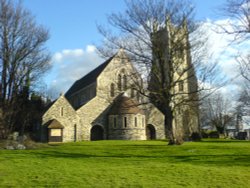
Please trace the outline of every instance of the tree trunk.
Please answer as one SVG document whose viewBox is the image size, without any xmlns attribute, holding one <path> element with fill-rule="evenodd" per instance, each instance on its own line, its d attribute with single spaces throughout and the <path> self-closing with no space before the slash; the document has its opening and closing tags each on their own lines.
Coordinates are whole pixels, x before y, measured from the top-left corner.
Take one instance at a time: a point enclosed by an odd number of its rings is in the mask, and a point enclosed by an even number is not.
<svg viewBox="0 0 250 188">
<path fill-rule="evenodd" d="M 172 110 L 167 110 L 164 116 L 165 116 L 165 127 L 167 131 L 168 138 L 169 140 L 168 145 L 180 145 L 184 143 L 182 142 L 184 142 L 182 137 L 180 133 L 179 135 L 179 130 L 178 130 L 175 128 L 179 125 L 174 125 L 174 123 L 173 123 L 175 119 L 174 118 Z"/>
</svg>

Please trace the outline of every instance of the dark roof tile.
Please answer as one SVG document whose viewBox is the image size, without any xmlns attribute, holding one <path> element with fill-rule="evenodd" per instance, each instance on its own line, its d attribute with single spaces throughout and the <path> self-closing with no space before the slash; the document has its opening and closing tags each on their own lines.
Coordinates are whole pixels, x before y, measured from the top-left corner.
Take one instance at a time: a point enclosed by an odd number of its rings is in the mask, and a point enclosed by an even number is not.
<svg viewBox="0 0 250 188">
<path fill-rule="evenodd" d="M 128 97 L 121 95 L 117 97 L 117 98 L 114 102 L 109 112 L 110 115 L 114 115 L 129 114 L 144 114 L 144 111 L 138 107 L 139 105 L 136 101 Z"/>
<path fill-rule="evenodd" d="M 80 79 L 75 82 L 66 93 L 65 96 L 68 97 L 69 97 L 76 92 L 81 89 L 82 89 L 87 86 L 95 82 L 97 78 L 100 74 L 105 68 L 113 58 L 114 56 L 110 58 L 96 68 Z"/>
</svg>

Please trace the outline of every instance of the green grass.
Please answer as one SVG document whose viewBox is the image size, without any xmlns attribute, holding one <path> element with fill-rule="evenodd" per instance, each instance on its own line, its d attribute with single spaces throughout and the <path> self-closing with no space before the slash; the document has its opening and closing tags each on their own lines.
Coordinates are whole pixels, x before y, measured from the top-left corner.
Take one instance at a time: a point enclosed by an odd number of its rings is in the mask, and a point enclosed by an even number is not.
<svg viewBox="0 0 250 188">
<path fill-rule="evenodd" d="M 92 187 L 96 188 L 101 187 L 133 187 L 137 188 L 144 187 L 156 188 L 161 187 L 221 187 L 250 187 L 250 142 L 244 141 L 229 141 L 207 140 L 202 142 L 187 142 L 180 146 L 166 146 L 166 141 L 104 141 L 88 142 L 70 143 L 51 146 L 34 150 L 0 150 L 0 187 Z"/>
</svg>

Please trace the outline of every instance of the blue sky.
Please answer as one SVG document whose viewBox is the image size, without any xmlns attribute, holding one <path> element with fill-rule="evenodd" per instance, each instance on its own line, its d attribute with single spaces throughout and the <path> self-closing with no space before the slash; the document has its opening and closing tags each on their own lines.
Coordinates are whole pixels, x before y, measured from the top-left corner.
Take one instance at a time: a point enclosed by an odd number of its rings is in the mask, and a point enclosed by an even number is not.
<svg viewBox="0 0 250 188">
<path fill-rule="evenodd" d="M 80 78 L 100 64 L 103 60 L 95 53 L 93 45 L 98 44 L 102 41 L 102 36 L 97 32 L 96 24 L 106 24 L 106 16 L 111 13 L 125 10 L 125 4 L 123 0 L 23 0 L 24 7 L 31 11 L 36 18 L 36 22 L 43 25 L 49 29 L 50 33 L 50 38 L 47 43 L 47 47 L 52 55 L 52 59 L 51 64 L 54 66 L 45 79 L 46 88 L 43 92 L 49 92 L 48 94 L 56 97 L 60 92 L 65 93 L 72 84 L 75 81 Z M 221 19 L 216 12 L 217 8 L 225 3 L 225 0 L 193 0 L 196 7 L 196 20 L 208 20 L 212 22 Z M 214 49 L 221 48 L 221 46 L 215 46 Z M 221 37 L 216 36 L 219 40 Z"/>
<path fill-rule="evenodd" d="M 53 53 L 65 49 L 74 49 L 83 48 L 88 45 L 95 43 L 95 44 L 99 43 L 102 39 L 98 32 L 96 27 L 96 23 L 105 24 L 106 20 L 106 15 L 112 12 L 116 12 L 121 11 L 125 9 L 125 4 L 123 0 L 24 0 L 23 2 L 25 7 L 29 9 L 36 17 L 37 22 L 49 28 L 51 36 L 47 44 L 49 49 Z M 197 19 L 201 20 L 204 19 L 209 18 L 213 20 L 219 18 L 215 14 L 215 9 L 226 0 L 193 0 L 196 7 Z"/>
<path fill-rule="evenodd" d="M 82 48 L 89 44 L 97 43 L 101 40 L 101 36 L 99 35 L 96 27 L 96 23 L 105 23 L 106 17 L 107 14 L 114 11 L 119 11 L 123 9 L 124 5 L 123 1 L 119 0 L 24 0 L 24 6 L 30 10 L 36 17 L 37 22 L 42 24 L 46 26 L 50 31 L 51 37 L 48 43 L 48 46 L 51 52 L 56 52 L 65 49 L 71 49 Z"/>
</svg>

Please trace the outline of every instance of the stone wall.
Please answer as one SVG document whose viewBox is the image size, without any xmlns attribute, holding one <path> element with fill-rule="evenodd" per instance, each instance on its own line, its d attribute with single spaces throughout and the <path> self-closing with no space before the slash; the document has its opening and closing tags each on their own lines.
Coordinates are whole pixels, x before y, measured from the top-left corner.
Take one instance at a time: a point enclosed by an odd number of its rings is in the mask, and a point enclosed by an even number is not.
<svg viewBox="0 0 250 188">
<path fill-rule="evenodd" d="M 77 135 L 76 141 L 77 140 L 82 140 L 82 129 L 80 124 L 79 123 L 79 118 L 73 108 L 64 96 L 60 96 L 50 108 L 46 112 L 43 116 L 42 127 L 42 141 L 46 141 L 47 139 L 47 128 L 46 123 L 50 120 L 55 119 L 59 122 L 64 126 L 63 133 L 63 142 L 75 141 L 75 124 L 77 129 L 76 131 Z"/>
<path fill-rule="evenodd" d="M 145 120 L 145 116 L 140 114 L 125 114 L 121 115 L 110 115 L 109 118 L 108 138 L 108 139 L 113 140 L 146 140 L 146 131 Z M 116 119 L 116 126 L 114 126 L 114 116 Z M 124 118 L 126 118 L 126 124 L 124 119 Z M 136 121 L 135 123 L 135 119 L 136 117 Z"/>
<path fill-rule="evenodd" d="M 146 124 L 152 124 L 156 130 L 156 139 L 165 139 L 164 117 L 155 107 L 147 115 L 151 117 L 146 118 L 139 114 L 136 115 L 138 119 L 138 127 L 134 127 L 134 115 L 126 115 L 128 119 L 128 125 L 126 128 L 120 127 L 116 129 L 109 127 L 108 116 L 108 112 L 113 101 L 124 90 L 120 91 L 117 84 L 118 75 L 124 69 L 127 75 L 137 76 L 131 63 L 129 63 L 127 59 L 114 58 L 97 78 L 97 82 L 92 84 L 91 86 L 79 91 L 79 96 L 83 91 L 86 92 L 95 90 L 96 92 L 95 96 L 89 95 L 91 96 L 85 104 L 76 110 L 71 105 L 64 96 L 60 96 L 56 101 L 43 116 L 43 123 L 42 127 L 43 133 L 42 139 L 45 141 L 47 138 L 47 130 L 46 123 L 50 120 L 55 119 L 61 123 L 64 127 L 63 132 L 63 142 L 74 141 L 75 131 L 77 134 L 77 140 L 90 140 L 91 128 L 96 125 L 102 126 L 104 130 L 104 139 L 119 139 L 146 140 Z M 110 86 L 113 82 L 115 85 L 115 96 L 111 98 L 110 91 Z M 131 89 L 129 85 L 133 83 L 128 79 L 128 89 L 127 93 L 130 95 Z M 144 125 L 141 124 L 143 117 L 144 119 Z M 73 104 L 75 99 L 70 99 Z M 74 130 L 76 126 L 77 130 Z"/>
<path fill-rule="evenodd" d="M 97 125 L 99 125 L 103 127 L 104 129 L 104 134 L 105 134 L 104 138 L 106 138 L 106 134 L 107 128 L 106 126 L 108 121 L 107 118 L 107 114 L 110 104 L 106 100 L 97 96 L 77 110 L 77 114 L 80 118 L 80 123 L 82 126 L 83 130 L 82 137 L 83 135 L 83 140 L 90 140 L 90 133 L 92 126 Z"/>
<path fill-rule="evenodd" d="M 131 63 L 129 62 L 127 57 L 121 52 L 119 52 L 117 56 L 118 57 L 113 58 L 111 62 L 110 62 L 99 76 L 97 79 L 97 96 L 98 96 L 106 100 L 110 103 L 114 101 L 112 100 L 122 92 L 126 92 L 128 95 L 128 97 L 131 97 L 131 87 L 136 81 L 137 83 L 139 78 L 138 73 L 136 73 Z M 127 86 L 125 91 L 122 84 L 122 88 L 120 91 L 118 88 L 118 80 L 119 74 L 123 76 L 126 75 L 127 81 Z M 114 84 L 115 88 L 115 96 L 111 98 L 110 91 L 110 87 L 112 83 Z"/>
<path fill-rule="evenodd" d="M 164 120 L 165 120 L 164 116 L 157 108 L 152 105 L 147 105 L 148 112 L 147 119 L 147 125 L 153 125 L 156 131 L 156 139 L 166 139 L 166 133 L 164 124 Z"/>
<path fill-rule="evenodd" d="M 146 140 L 145 132 L 145 128 L 141 129 L 143 128 L 128 128 L 126 129 L 115 129 L 109 130 L 109 140 Z"/>
</svg>

